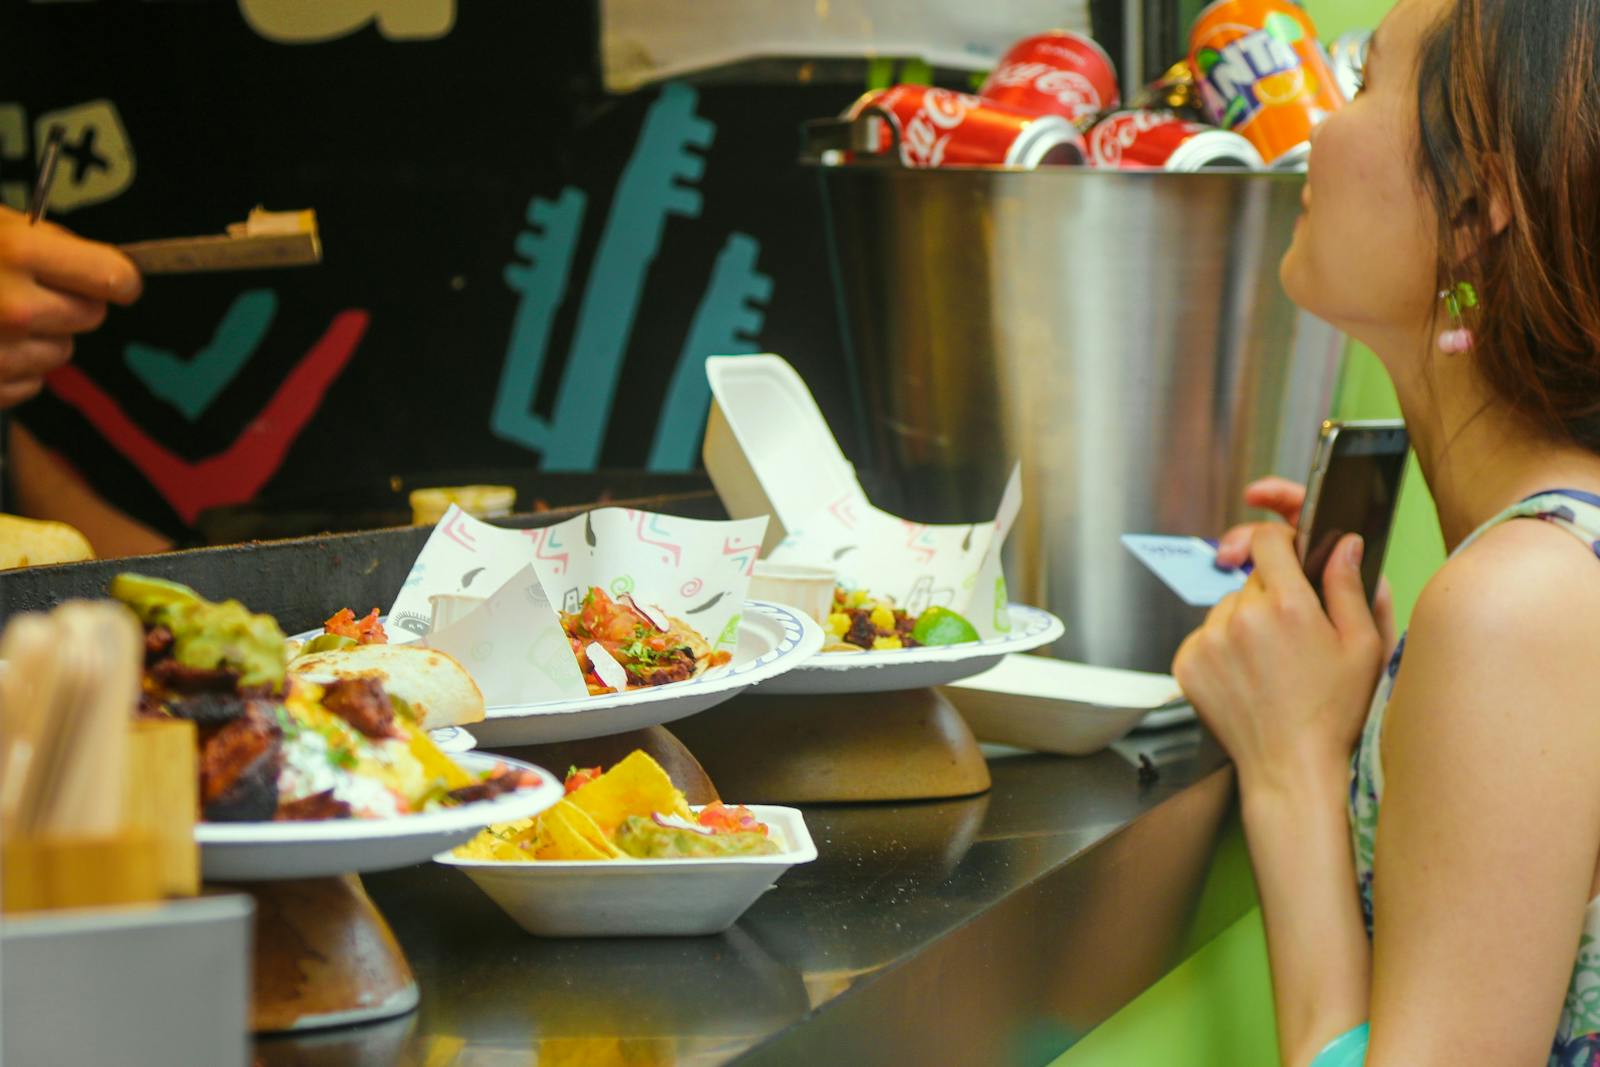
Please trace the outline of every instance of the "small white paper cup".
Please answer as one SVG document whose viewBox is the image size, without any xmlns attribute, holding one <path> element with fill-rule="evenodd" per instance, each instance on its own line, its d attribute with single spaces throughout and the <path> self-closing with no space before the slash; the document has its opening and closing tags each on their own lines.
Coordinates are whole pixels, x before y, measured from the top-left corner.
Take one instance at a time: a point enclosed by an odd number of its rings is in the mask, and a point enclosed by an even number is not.
<svg viewBox="0 0 1600 1067">
<path fill-rule="evenodd" d="M 777 563 L 758 561 L 755 565 L 747 596 L 751 599 L 775 602 L 793 606 L 803 611 L 825 627 L 831 610 L 838 573 L 831 569 L 810 565 Z"/>
</svg>

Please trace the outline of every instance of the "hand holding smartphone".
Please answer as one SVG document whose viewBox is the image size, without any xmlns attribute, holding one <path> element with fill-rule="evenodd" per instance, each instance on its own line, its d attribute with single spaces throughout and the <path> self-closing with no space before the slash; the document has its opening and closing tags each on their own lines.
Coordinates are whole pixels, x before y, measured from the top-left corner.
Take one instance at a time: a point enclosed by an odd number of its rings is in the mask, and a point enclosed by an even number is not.
<svg viewBox="0 0 1600 1067">
<path fill-rule="evenodd" d="M 1347 422 L 1329 421 L 1323 423 L 1297 532 L 1297 549 L 1304 571 L 1321 599 L 1323 574 L 1334 549 L 1348 533 L 1361 534 L 1365 547 L 1361 570 L 1367 601 L 1374 602 L 1404 473 L 1410 441 L 1403 422 L 1396 420 Z"/>
</svg>

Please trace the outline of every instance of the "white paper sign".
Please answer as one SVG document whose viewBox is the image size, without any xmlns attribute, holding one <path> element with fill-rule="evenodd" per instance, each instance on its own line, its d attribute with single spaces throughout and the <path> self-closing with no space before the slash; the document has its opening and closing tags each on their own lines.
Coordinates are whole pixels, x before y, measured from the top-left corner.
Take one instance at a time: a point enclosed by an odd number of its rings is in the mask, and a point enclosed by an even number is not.
<svg viewBox="0 0 1600 1067">
<path fill-rule="evenodd" d="M 602 508 L 549 527 L 524 532 L 534 545 L 535 565 L 551 602 L 564 611 L 576 612 L 589 588 L 598 586 L 614 598 L 626 595 L 684 621 L 701 634 L 716 649 L 735 651 L 742 608 L 768 522 L 766 517 L 732 521 L 704 521 L 620 508 Z"/>
<path fill-rule="evenodd" d="M 899 607 L 914 617 L 931 606 L 941 606 L 967 616 L 984 636 L 992 636 L 1009 629 L 999 555 L 1021 503 L 1020 468 L 1014 468 L 995 521 L 955 525 L 929 525 L 902 519 L 871 505 L 858 485 L 798 525 L 771 553 L 771 561 L 832 567 L 838 572 L 840 584 L 893 598 Z M 979 583 L 987 584 L 980 596 Z"/>
<path fill-rule="evenodd" d="M 480 605 L 449 625 L 426 635 L 426 643 L 455 657 L 469 672 L 480 687 L 488 706 L 518 705 L 587 696 L 588 689 L 568 639 L 531 563 L 526 563 Z"/>
<path fill-rule="evenodd" d="M 429 598 L 437 593 L 490 597 L 518 571 L 534 561 L 530 531 L 503 529 L 478 520 L 452 504 L 437 524 L 420 553 L 389 612 L 386 627 L 394 644 L 418 639 L 428 633 L 432 610 Z"/>
<path fill-rule="evenodd" d="M 598 509 L 554 526 L 514 531 L 479 521 L 452 505 L 435 527 L 389 611 L 388 630 L 394 643 L 422 639 L 459 659 L 477 681 L 489 705 L 522 704 L 584 696 L 588 691 L 557 612 L 577 612 L 591 587 L 599 587 L 612 597 L 631 595 L 648 611 L 683 619 L 717 650 L 736 651 L 743 604 L 768 519 L 712 522 L 620 508 Z M 484 603 L 430 634 L 431 597 L 443 594 L 487 597 Z"/>
</svg>

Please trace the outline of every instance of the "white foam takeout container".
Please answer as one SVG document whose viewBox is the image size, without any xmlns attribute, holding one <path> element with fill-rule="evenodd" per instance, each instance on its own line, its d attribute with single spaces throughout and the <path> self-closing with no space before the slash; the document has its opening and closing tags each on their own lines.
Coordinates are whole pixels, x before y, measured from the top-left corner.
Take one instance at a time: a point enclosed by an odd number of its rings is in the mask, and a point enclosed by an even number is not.
<svg viewBox="0 0 1600 1067">
<path fill-rule="evenodd" d="M 944 686 L 941 692 L 958 708 L 978 739 L 1064 755 L 1085 755 L 1102 750 L 1127 734 L 1152 710 L 1170 705 L 1181 694 L 1172 676 L 1092 666 L 1037 656 L 1012 654 L 987 672 Z"/>
<path fill-rule="evenodd" d="M 808 387 L 793 367 L 778 355 L 708 357 L 705 369 L 713 397 L 702 453 L 708 473 L 730 517 L 771 516 L 763 546 L 763 556 L 769 554 L 791 528 L 858 486 L 854 468 L 846 459 Z"/>
<path fill-rule="evenodd" d="M 727 929 L 792 866 L 814 860 L 818 854 L 799 810 L 788 807 L 748 804 L 749 810 L 764 824 L 783 850 L 771 855 L 704 859 L 573 861 L 495 861 L 462 859 L 447 851 L 434 857 L 437 862 L 457 868 L 474 882 L 529 934 L 551 937 L 691 936 L 717 934 Z"/>
</svg>

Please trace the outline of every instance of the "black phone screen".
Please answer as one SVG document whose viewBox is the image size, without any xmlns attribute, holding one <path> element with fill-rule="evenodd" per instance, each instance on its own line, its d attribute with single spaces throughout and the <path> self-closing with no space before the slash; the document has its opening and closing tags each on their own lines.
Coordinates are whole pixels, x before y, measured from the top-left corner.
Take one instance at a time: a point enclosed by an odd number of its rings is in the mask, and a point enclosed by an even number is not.
<svg viewBox="0 0 1600 1067">
<path fill-rule="evenodd" d="M 1321 478 L 1320 490 L 1313 508 L 1303 568 L 1321 598 L 1324 570 L 1339 541 L 1350 532 L 1362 535 L 1365 548 L 1361 571 L 1369 604 L 1376 593 L 1406 463 L 1408 439 L 1403 429 L 1364 429 L 1351 427 L 1343 430 L 1334 440 L 1332 455 Z"/>
</svg>

